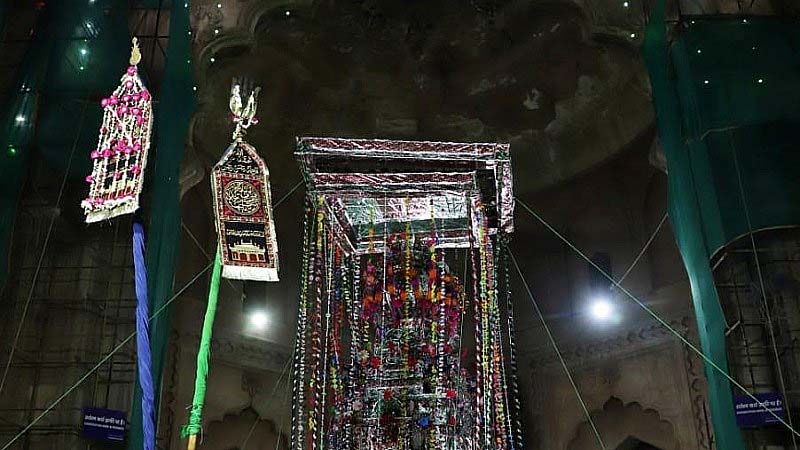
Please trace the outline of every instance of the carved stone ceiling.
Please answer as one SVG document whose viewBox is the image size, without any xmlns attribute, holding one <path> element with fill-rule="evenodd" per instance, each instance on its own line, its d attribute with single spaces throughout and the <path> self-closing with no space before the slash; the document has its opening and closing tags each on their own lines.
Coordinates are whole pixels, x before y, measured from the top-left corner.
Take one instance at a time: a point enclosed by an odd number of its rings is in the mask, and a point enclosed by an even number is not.
<svg viewBox="0 0 800 450">
<path fill-rule="evenodd" d="M 227 98 L 232 77 L 245 76 L 264 88 L 259 113 L 264 123 L 252 131 L 251 140 L 269 160 L 271 167 L 296 173 L 291 155 L 295 135 L 323 135 L 469 141 L 510 141 L 518 175 L 515 187 L 519 195 L 564 181 L 619 152 L 654 123 L 648 80 L 640 56 L 647 3 L 640 0 L 555 0 L 551 1 L 467 0 L 202 0 L 193 2 L 192 16 L 201 102 L 192 142 L 207 161 L 215 161 L 229 139 Z M 734 0 L 695 0 L 680 6 L 683 13 L 728 13 L 742 11 L 741 3 Z M 749 2 L 747 13 L 770 13 L 775 2 Z"/>
<path fill-rule="evenodd" d="M 653 123 L 647 76 L 639 56 L 642 10 L 618 5 L 602 14 L 572 2 L 498 2 L 487 0 L 406 1 L 394 0 L 283 2 L 227 1 L 199 3 L 192 8 L 197 37 L 197 55 L 202 97 L 193 137 L 195 147 L 205 161 L 215 161 L 229 140 L 227 97 L 232 77 L 245 76 L 264 88 L 258 113 L 263 123 L 251 132 L 251 139 L 275 172 L 298 173 L 290 156 L 295 135 L 323 135 L 469 141 L 510 141 L 517 174 L 516 191 L 523 194 L 565 180 L 619 152 Z"/>
<path fill-rule="evenodd" d="M 647 75 L 640 56 L 646 6 L 639 0 L 261 0 L 193 0 L 191 13 L 194 39 L 194 58 L 199 98 L 183 175 L 184 189 L 203 180 L 203 172 L 216 162 L 230 141 L 228 98 L 232 78 L 245 77 L 262 88 L 259 107 L 260 124 L 250 129 L 248 140 L 261 152 L 271 171 L 275 199 L 279 198 L 302 178 L 292 155 L 296 136 L 378 137 L 433 140 L 510 142 L 515 175 L 515 190 L 522 198 L 568 181 L 629 148 L 651 148 L 654 121 Z M 267 298 L 282 298 L 288 324 L 293 316 L 298 272 L 300 193 L 275 213 L 281 250 L 282 282 L 267 288 Z M 737 13 L 737 0 L 688 0 L 680 8 L 685 13 Z M 768 13 L 786 2 L 756 0 L 746 13 Z M 287 325 L 284 337 L 291 338 L 291 328 Z"/>
</svg>

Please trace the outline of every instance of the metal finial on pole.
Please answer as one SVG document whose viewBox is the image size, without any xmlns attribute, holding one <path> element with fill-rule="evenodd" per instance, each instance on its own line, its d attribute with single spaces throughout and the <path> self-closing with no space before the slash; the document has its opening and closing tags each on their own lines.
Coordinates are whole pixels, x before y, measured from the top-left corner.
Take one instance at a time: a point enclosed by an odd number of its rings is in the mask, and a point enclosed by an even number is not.
<svg viewBox="0 0 800 450">
<path fill-rule="evenodd" d="M 132 39 L 132 44 L 131 55 L 129 61 L 130 65 L 135 66 L 141 61 L 141 54 L 138 43 L 138 39 L 134 36 Z"/>
<path fill-rule="evenodd" d="M 236 127 L 233 133 L 233 139 L 237 141 L 242 140 L 246 132 L 249 127 L 258 123 L 258 119 L 255 116 L 257 108 L 257 98 L 261 88 L 257 87 L 250 93 L 246 104 L 243 104 L 241 94 L 241 84 L 233 84 L 231 91 L 231 96 L 229 101 L 229 105 Z"/>
</svg>

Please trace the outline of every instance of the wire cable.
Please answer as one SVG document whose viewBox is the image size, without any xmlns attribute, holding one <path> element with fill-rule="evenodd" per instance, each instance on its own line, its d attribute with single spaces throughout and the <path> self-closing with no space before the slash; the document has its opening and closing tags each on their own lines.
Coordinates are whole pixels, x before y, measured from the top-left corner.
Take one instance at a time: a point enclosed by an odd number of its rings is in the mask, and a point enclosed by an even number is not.
<svg viewBox="0 0 800 450">
<path fill-rule="evenodd" d="M 3 391 L 12 362 L 15 355 L 17 346 L 27 315 L 46 253 L 55 223 L 60 214 L 60 206 L 77 146 L 83 127 L 85 117 L 86 103 L 84 103 L 81 112 L 77 132 L 74 139 L 65 171 L 55 203 L 55 212 L 52 217 L 49 224 L 38 260 L 37 265 L 32 277 L 31 284 L 21 315 L 20 319 L 3 373 L 2 378 L 0 378 L 0 397 Z"/>
<path fill-rule="evenodd" d="M 647 250 L 654 240 L 664 224 L 668 218 L 668 214 L 665 212 L 661 220 L 658 225 L 653 232 L 648 240 L 642 248 L 637 256 L 628 268 L 616 283 L 622 283 L 629 274 L 638 263 Z M 612 283 L 608 288 L 613 288 L 614 284 Z"/>
<path fill-rule="evenodd" d="M 740 196 L 748 227 L 748 233 L 752 251 L 757 271 L 761 294 L 764 305 L 765 315 L 772 344 L 779 383 L 779 387 L 784 400 L 785 408 L 789 425 L 793 425 L 791 411 L 786 393 L 786 389 L 782 366 L 780 359 L 775 336 L 773 323 L 764 283 L 760 261 L 754 237 L 752 224 L 748 204 L 746 198 L 739 166 L 737 152 L 732 130 L 728 135 L 731 143 L 731 150 L 737 177 Z M 792 442 L 794 450 L 798 450 L 796 435 L 792 433 Z"/>
<path fill-rule="evenodd" d="M 135 337 L 136 332 L 134 331 L 122 341 L 100 360 L 96 365 L 80 378 L 60 396 L 49 405 L 43 411 L 8 442 L 3 446 L 0 450 L 6 450 L 15 442 L 26 433 L 47 414 L 51 411 L 65 398 L 87 379 L 115 354 Z M 150 322 L 162 312 L 188 288 L 212 267 L 213 263 L 208 265 L 199 272 L 176 293 L 149 317 Z"/>
<path fill-rule="evenodd" d="M 24 435 L 37 423 L 87 379 L 129 342 L 136 336 L 135 330 L 108 353 L 102 359 L 55 400 L 8 442 L 3 446 L 0 450 L 7 450 L 15 442 Z M 151 321 L 158 316 L 174 301 L 214 265 L 212 261 L 199 272 L 177 292 L 150 316 L 149 321 Z M 275 208 L 296 191 L 303 182 L 301 181 L 288 193 L 281 198 L 272 208 Z M 75 145 L 73 145 L 73 154 L 75 149 Z M 66 171 L 69 172 L 69 164 Z"/>
<path fill-rule="evenodd" d="M 570 241 L 520 199 L 515 196 L 515 200 L 529 213 L 576 253 L 599 272 L 617 288 L 644 310 L 648 314 L 685 344 L 689 348 L 704 360 L 708 365 L 721 374 L 734 385 L 741 390 L 751 399 L 794 434 L 800 437 L 800 433 L 779 416 L 763 402 L 756 397 L 748 390 L 733 378 L 724 370 L 687 339 L 671 326 L 649 307 L 640 300 L 624 287 L 616 281 L 605 271 L 600 267 Z"/>
<path fill-rule="evenodd" d="M 549 340 L 555 351 L 563 369 L 572 387 L 584 413 L 593 431 L 597 441 L 601 449 L 606 450 L 606 447 L 593 420 L 574 380 L 568 368 L 560 350 L 550 329 L 545 320 L 544 316 L 539 307 L 532 293 L 521 269 L 513 253 L 507 248 L 508 253 L 511 257 L 513 263 L 538 316 L 541 321 Z"/>
</svg>

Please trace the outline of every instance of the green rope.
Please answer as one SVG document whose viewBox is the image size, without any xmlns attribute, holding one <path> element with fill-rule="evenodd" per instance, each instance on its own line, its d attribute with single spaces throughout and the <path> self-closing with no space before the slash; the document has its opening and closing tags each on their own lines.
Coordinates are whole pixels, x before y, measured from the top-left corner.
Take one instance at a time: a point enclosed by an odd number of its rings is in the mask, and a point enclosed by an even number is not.
<svg viewBox="0 0 800 450">
<path fill-rule="evenodd" d="M 187 425 L 182 426 L 181 437 L 186 437 L 199 434 L 201 429 L 202 413 L 205 399 L 207 378 L 208 374 L 213 326 L 216 312 L 221 272 L 221 257 L 218 245 L 214 263 L 202 333 L 197 359 L 197 366 L 193 402 Z"/>
</svg>

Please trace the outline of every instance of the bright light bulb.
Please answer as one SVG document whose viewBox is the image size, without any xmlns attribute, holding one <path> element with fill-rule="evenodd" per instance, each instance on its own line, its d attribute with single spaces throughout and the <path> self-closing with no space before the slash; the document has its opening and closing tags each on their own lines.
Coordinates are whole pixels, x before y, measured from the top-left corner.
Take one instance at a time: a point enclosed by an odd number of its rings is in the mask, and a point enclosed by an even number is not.
<svg viewBox="0 0 800 450">
<path fill-rule="evenodd" d="M 703 53 L 702 52 L 702 50 L 701 49 L 697 49 L 696 53 L 697 52 L 699 54 Z"/>
<path fill-rule="evenodd" d="M 761 78 L 760 78 L 756 81 L 760 84 L 763 83 L 763 79 Z"/>
<path fill-rule="evenodd" d="M 88 51 L 86 48 L 81 48 L 80 50 L 80 54 L 84 56 L 87 55 Z"/>
<path fill-rule="evenodd" d="M 709 80 L 704 80 L 704 84 L 707 85 L 709 84 Z"/>
<path fill-rule="evenodd" d="M 214 63 L 215 62 L 215 58 L 213 57 L 211 57 L 210 60 L 211 63 Z"/>
<path fill-rule="evenodd" d="M 249 320 L 252 326 L 258 329 L 264 329 L 268 322 L 268 318 L 267 314 L 263 311 L 255 311 L 250 314 Z"/>
<path fill-rule="evenodd" d="M 631 39 L 633 39 L 637 36 L 636 35 L 635 33 L 631 33 L 630 36 Z"/>
<path fill-rule="evenodd" d="M 217 6 L 218 9 L 221 9 L 222 8 L 222 4 L 220 3 L 218 3 Z"/>
<path fill-rule="evenodd" d="M 625 1 L 624 3 L 623 1 L 623 6 L 624 8 L 628 8 L 629 6 L 629 2 Z"/>
<path fill-rule="evenodd" d="M 215 29 L 214 32 L 215 35 L 219 34 L 219 29 Z"/>
<path fill-rule="evenodd" d="M 288 9 L 286 12 L 285 10 L 285 14 L 287 17 L 291 15 L 291 13 Z"/>
<path fill-rule="evenodd" d="M 599 321 L 603 321 L 607 320 L 612 316 L 613 310 L 612 306 L 607 299 L 603 298 L 599 298 L 594 300 L 590 308 L 593 318 Z"/>
<path fill-rule="evenodd" d="M 17 117 L 16 115 L 15 121 L 18 123 L 23 123 L 27 120 L 26 119 L 23 115 L 18 115 Z"/>
</svg>

